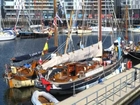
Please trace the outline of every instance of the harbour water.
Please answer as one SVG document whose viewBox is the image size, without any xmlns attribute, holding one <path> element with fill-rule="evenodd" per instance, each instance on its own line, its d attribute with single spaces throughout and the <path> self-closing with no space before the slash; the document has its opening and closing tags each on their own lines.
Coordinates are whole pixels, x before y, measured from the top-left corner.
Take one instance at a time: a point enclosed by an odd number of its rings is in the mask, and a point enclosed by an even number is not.
<svg viewBox="0 0 140 105">
<path fill-rule="evenodd" d="M 25 88 L 19 89 L 8 89 L 8 87 L 4 79 L 3 78 L 2 74 L 3 74 L 5 69 L 4 65 L 6 64 L 10 64 L 10 58 L 14 57 L 15 56 L 32 53 L 35 52 L 40 51 L 43 49 L 46 39 L 47 38 L 29 39 L 21 39 L 17 38 L 16 40 L 6 41 L 4 41 L 0 42 L 0 75 L 1 73 L 0 80 L 0 105 L 31 105 L 30 99 L 31 97 L 31 95 L 36 88 L 32 87 Z M 106 48 L 110 46 L 111 42 L 111 35 L 112 34 L 108 33 L 103 36 L 104 43 L 104 47 Z M 98 38 L 97 37 L 97 33 L 94 33 L 94 36 L 93 34 L 88 37 L 89 36 L 85 36 L 87 37 L 87 45 L 94 42 L 95 43 L 96 43 Z M 58 95 L 60 96 L 54 96 L 60 101 L 72 95 L 66 95 L 62 96 Z M 61 35 L 60 37 L 59 35 L 59 43 L 63 43 L 66 39 L 66 37 L 65 35 Z M 75 34 L 74 44 L 77 49 L 77 44 L 79 41 L 79 36 L 76 36 Z M 49 41 L 49 47 L 54 46 L 54 40 L 52 37 Z M 136 59 L 133 59 L 133 63 L 134 65 L 138 63 L 140 60 Z M 139 34 L 136 34 L 134 38 L 135 38 L 135 41 L 138 41 L 139 39 Z M 139 100 L 140 99 L 140 95 L 137 99 Z M 140 105 L 138 104 L 130 104 L 133 105 Z M 134 101 L 137 102 L 137 101 L 138 100 Z"/>
</svg>

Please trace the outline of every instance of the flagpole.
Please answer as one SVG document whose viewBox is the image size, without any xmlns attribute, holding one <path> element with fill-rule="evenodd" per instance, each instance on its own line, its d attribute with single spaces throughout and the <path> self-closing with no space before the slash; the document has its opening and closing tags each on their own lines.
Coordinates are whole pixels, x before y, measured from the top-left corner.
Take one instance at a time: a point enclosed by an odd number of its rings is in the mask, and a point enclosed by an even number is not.
<svg viewBox="0 0 140 105">
<path fill-rule="evenodd" d="M 58 44 L 58 35 L 57 30 L 58 32 L 57 26 L 54 26 L 54 44 L 57 48 Z M 54 18 L 56 16 L 57 10 L 57 2 L 58 1 L 54 0 Z"/>
</svg>

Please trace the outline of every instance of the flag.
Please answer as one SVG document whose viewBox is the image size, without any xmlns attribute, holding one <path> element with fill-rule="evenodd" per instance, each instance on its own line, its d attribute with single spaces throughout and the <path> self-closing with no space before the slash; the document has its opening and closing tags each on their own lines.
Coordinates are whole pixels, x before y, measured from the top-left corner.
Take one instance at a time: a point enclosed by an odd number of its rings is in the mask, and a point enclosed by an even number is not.
<svg viewBox="0 0 140 105">
<path fill-rule="evenodd" d="M 53 21 L 53 25 L 56 26 L 57 26 L 57 19 L 62 23 L 63 23 L 62 19 L 59 17 L 57 13 L 56 14 Z"/>
<path fill-rule="evenodd" d="M 43 61 L 41 57 L 38 62 L 40 65 L 44 62 Z"/>
<path fill-rule="evenodd" d="M 53 24 L 56 28 L 57 26 L 57 19 L 58 18 L 54 17 Z"/>
</svg>

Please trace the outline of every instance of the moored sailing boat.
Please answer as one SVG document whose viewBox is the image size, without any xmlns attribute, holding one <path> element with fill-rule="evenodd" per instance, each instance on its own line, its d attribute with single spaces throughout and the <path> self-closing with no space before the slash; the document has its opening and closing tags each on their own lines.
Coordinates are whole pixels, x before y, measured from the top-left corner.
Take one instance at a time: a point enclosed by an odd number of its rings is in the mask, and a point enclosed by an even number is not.
<svg viewBox="0 0 140 105">
<path fill-rule="evenodd" d="M 64 92 L 69 91 L 73 91 L 73 89 L 77 90 L 83 87 L 85 87 L 89 84 L 94 83 L 92 82 L 98 81 L 99 78 L 103 78 L 105 76 L 109 74 L 113 71 L 118 68 L 122 60 L 120 44 L 121 40 L 120 36 L 117 40 L 117 42 L 114 42 L 114 43 L 109 49 L 103 50 L 102 36 L 101 33 L 101 0 L 99 0 L 98 3 L 98 24 L 99 28 L 98 35 L 98 42 L 89 46 L 70 52 L 55 57 L 50 60 L 45 62 L 41 65 L 44 70 L 45 68 L 48 72 L 48 74 L 44 77 L 40 74 L 39 73 L 39 78 L 35 81 L 36 83 L 34 84 L 38 87 L 42 88 L 46 88 L 47 91 L 58 93 L 64 91 Z M 115 52 L 111 53 L 116 47 L 119 49 Z"/>
<path fill-rule="evenodd" d="M 25 64 L 22 66 L 11 66 L 11 64 L 8 68 L 8 65 L 5 65 L 6 67 L 5 73 L 3 74 L 4 80 L 5 78 L 7 85 L 8 83 L 9 88 L 18 88 L 25 87 L 34 86 L 34 80 L 36 79 L 39 72 L 45 75 L 46 73 L 47 75 L 47 71 L 40 68 L 39 71 L 38 71 L 36 67 L 38 66 L 38 62 L 36 61 L 34 61 L 30 64 Z"/>
<path fill-rule="evenodd" d="M 1 1 L 0 3 L 0 41 L 11 40 L 12 40 L 16 38 L 16 36 L 13 30 L 11 29 L 3 30 L 1 24 L 2 19 L 1 21 L 2 18 L 1 15 L 2 17 L 1 12 Z"/>
<path fill-rule="evenodd" d="M 139 59 L 140 57 L 140 42 L 138 41 L 136 45 L 134 41 L 134 37 L 133 35 L 131 40 L 129 39 L 128 38 L 128 32 L 129 28 L 127 31 L 128 25 L 127 26 L 128 12 L 128 5 L 126 5 L 125 18 L 126 16 L 125 27 L 126 25 L 125 36 L 125 40 L 126 41 L 122 42 L 123 46 L 123 52 L 125 56 L 130 56 L 134 58 Z M 133 32 L 132 29 L 131 31 Z"/>
</svg>

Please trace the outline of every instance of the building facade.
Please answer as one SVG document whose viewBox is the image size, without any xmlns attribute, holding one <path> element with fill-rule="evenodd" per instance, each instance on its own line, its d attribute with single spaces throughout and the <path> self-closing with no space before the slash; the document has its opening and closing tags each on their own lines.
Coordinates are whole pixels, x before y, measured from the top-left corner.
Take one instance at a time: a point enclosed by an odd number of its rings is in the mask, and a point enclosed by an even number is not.
<svg viewBox="0 0 140 105">
<path fill-rule="evenodd" d="M 18 16 L 20 8 L 21 10 L 19 17 L 19 22 L 24 21 L 30 21 L 30 20 L 34 22 L 42 20 L 44 21 L 53 21 L 54 15 L 54 0 L 4 0 L 3 5 L 5 14 L 3 20 L 7 22 L 8 21 L 12 21 L 14 24 Z M 83 16 L 83 12 L 85 17 L 86 16 L 85 20 L 87 19 L 91 21 L 91 20 L 95 21 L 97 20 L 98 8 L 98 0 L 65 0 L 64 1 L 64 7 L 62 8 L 61 9 L 59 8 L 60 6 L 59 0 L 57 0 L 57 6 L 58 14 L 62 20 L 69 19 L 70 17 L 71 11 L 75 9 L 74 8 L 75 3 L 79 3 L 81 1 L 82 3 L 82 10 L 81 8 L 78 12 L 78 17 L 76 18 L 80 21 L 82 21 Z M 108 20 L 113 17 L 114 13 L 114 0 L 102 0 L 102 14 L 103 22 L 105 19 L 109 19 Z M 65 7 L 65 12 L 64 12 L 63 8 Z M 48 24 L 50 22 L 46 23 Z M 63 13 L 67 13 L 65 14 Z"/>
<path fill-rule="evenodd" d="M 138 0 L 122 0 L 121 3 L 122 11 L 126 12 L 125 11 L 125 6 L 127 5 L 128 6 L 129 14 L 130 18 L 133 19 L 131 18 L 138 19 L 140 18 L 140 1 Z"/>
<path fill-rule="evenodd" d="M 54 8 L 53 1 L 54 0 L 22 0 L 25 1 L 25 9 L 21 11 L 20 16 L 21 17 L 29 15 L 27 16 L 29 16 L 31 20 L 43 18 L 42 19 L 48 20 L 53 19 L 54 15 L 54 11 L 53 6 Z M 5 0 L 3 6 L 4 4 L 5 18 L 8 19 L 14 19 L 18 16 L 17 15 L 18 8 L 15 8 L 16 2 L 17 1 L 23 1 L 21 0 Z M 95 16 L 96 16 L 98 9 L 97 11 L 98 7 L 97 1 L 99 0 L 81 0 L 84 2 L 84 6 L 83 7 L 86 12 L 85 12 L 87 16 L 90 16 L 88 17 L 93 18 Z M 112 0 L 102 0 L 102 11 L 103 17 L 107 15 L 110 16 L 107 14 L 111 14 L 113 13 L 114 5 L 114 1 Z M 67 17 L 69 18 L 70 16 L 71 10 L 73 10 L 74 5 L 74 0 L 64 0 L 64 5 L 66 9 L 67 13 Z M 83 14 L 82 10 L 81 10 L 78 15 L 78 19 L 82 18 L 82 12 Z M 57 0 L 57 4 L 58 6 L 58 1 L 60 0 Z M 80 0 L 75 0 L 75 1 L 79 1 Z M 62 15 L 63 15 L 64 14 L 59 14 Z M 62 17 L 64 16 L 60 16 Z M 92 16 L 91 15 L 92 13 Z"/>
</svg>

